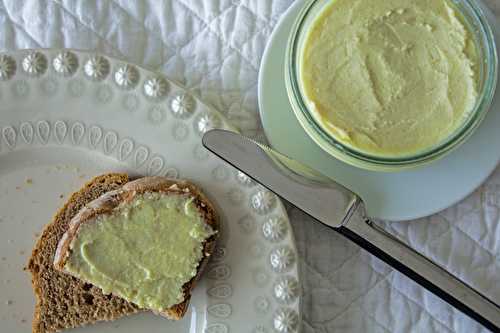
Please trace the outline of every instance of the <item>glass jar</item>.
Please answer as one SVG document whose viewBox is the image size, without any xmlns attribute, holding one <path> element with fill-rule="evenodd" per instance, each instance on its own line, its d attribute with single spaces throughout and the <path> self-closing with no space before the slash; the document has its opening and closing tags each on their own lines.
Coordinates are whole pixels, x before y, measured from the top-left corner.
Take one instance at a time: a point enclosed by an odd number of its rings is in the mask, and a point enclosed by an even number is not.
<svg viewBox="0 0 500 333">
<path fill-rule="evenodd" d="M 415 155 L 396 157 L 389 157 L 372 155 L 355 149 L 342 143 L 324 129 L 308 108 L 301 87 L 301 51 L 304 46 L 309 29 L 321 11 L 334 0 L 311 0 L 300 12 L 297 19 L 292 28 L 287 47 L 285 63 L 285 79 L 288 96 L 297 119 L 311 139 L 330 155 L 342 161 L 357 167 L 374 171 L 396 171 L 414 167 L 437 160 L 456 148 L 468 139 L 481 123 L 490 108 L 496 90 L 498 61 L 495 40 L 490 26 L 483 12 L 475 0 L 452 0 L 456 8 L 462 15 L 474 39 L 479 59 L 483 60 L 478 65 L 479 82 L 478 87 L 478 96 L 474 107 L 460 127 L 453 132 L 444 140 L 432 147 Z"/>
</svg>

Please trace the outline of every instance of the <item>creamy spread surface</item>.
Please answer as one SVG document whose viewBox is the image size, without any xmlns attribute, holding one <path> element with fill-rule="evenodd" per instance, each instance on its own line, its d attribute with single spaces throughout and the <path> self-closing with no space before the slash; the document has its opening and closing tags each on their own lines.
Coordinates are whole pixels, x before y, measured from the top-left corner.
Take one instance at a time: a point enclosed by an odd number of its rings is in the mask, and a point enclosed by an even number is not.
<svg viewBox="0 0 500 333">
<path fill-rule="evenodd" d="M 473 109 L 477 98 L 478 80 L 476 69 L 478 58 L 473 37 L 457 9 L 447 0 L 333 0 L 316 18 L 307 34 L 301 56 L 301 85 L 307 105 L 323 128 L 341 142 L 355 149 L 369 154 L 392 157 L 409 155 L 431 148 L 446 138 L 463 123 Z"/>
<path fill-rule="evenodd" d="M 183 301 L 184 297 L 182 286 L 193 278 L 197 272 L 197 267 L 203 255 L 203 242 L 215 232 L 204 222 L 203 217 L 193 202 L 193 198 L 186 195 L 162 195 L 158 193 L 147 193 L 135 197 L 130 203 L 122 204 L 115 209 L 112 214 L 99 216 L 96 220 L 81 225 L 77 235 L 71 244 L 71 253 L 65 266 L 66 270 L 80 278 L 101 288 L 105 294 L 112 293 L 145 308 L 161 311 Z"/>
</svg>

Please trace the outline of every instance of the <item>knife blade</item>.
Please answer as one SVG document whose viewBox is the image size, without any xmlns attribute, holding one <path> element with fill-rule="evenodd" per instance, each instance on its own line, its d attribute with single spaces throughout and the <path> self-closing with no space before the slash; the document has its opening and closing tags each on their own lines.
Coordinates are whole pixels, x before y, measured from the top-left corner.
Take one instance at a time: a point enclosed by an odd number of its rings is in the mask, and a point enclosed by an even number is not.
<svg viewBox="0 0 500 333">
<path fill-rule="evenodd" d="M 500 307 L 465 283 L 388 233 L 364 215 L 362 200 L 353 192 L 321 173 L 262 144 L 230 131 L 216 129 L 206 132 L 202 140 L 204 146 L 212 152 L 285 200 L 289 202 L 318 221 L 335 230 L 393 267 L 456 308 L 494 332 L 500 332 Z"/>
</svg>

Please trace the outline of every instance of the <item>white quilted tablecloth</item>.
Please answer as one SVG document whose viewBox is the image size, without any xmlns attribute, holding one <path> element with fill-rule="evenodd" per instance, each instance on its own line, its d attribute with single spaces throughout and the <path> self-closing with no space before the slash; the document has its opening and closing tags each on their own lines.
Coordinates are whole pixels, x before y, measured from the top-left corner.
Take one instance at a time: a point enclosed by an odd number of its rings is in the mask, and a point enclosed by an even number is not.
<svg viewBox="0 0 500 333">
<path fill-rule="evenodd" d="M 46 48 L 63 47 L 97 50 L 162 72 L 184 84 L 223 113 L 248 135 L 258 137 L 262 135 L 257 109 L 257 75 L 262 52 L 271 33 L 280 16 L 293 0 L 198 0 L 142 1 L 120 0 L 107 1 L 71 0 L 1 0 L 0 5 L 0 48 L 4 50 L 41 47 Z M 309 221 L 305 216 L 295 209 L 289 210 L 298 243 L 303 276 L 303 332 L 480 332 L 484 329 L 337 234 Z M 496 301 L 500 304 L 500 169 L 483 186 L 462 203 L 439 214 L 413 223 L 396 223 L 387 225 L 388 229 Z M 500 18 L 500 0 L 487 0 L 489 5 Z"/>
</svg>

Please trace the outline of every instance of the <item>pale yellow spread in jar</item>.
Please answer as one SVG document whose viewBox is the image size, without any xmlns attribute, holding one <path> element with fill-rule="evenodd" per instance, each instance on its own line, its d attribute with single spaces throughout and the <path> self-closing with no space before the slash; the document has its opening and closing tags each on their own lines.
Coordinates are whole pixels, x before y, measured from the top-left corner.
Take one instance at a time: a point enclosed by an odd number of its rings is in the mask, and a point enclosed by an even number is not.
<svg viewBox="0 0 500 333">
<path fill-rule="evenodd" d="M 473 36 L 457 9 L 447 0 L 334 0 L 315 19 L 307 33 L 300 61 L 300 81 L 306 103 L 321 126 L 336 139 L 356 150 L 377 156 L 398 157 L 411 155 L 436 146 L 462 125 L 473 109 L 477 98 L 478 78 L 476 67 L 479 61 Z"/>
</svg>

